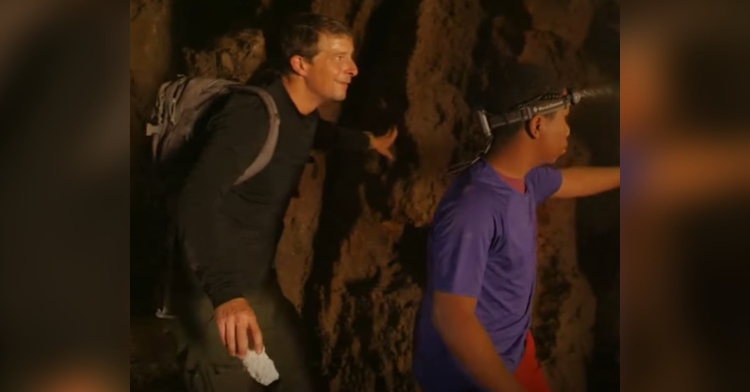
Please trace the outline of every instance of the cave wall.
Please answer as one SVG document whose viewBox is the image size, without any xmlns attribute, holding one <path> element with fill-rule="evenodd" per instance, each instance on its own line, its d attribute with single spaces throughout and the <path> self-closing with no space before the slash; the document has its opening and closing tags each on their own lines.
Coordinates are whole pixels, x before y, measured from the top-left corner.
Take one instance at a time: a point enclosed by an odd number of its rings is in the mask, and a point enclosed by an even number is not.
<svg viewBox="0 0 750 392">
<path fill-rule="evenodd" d="M 321 360 L 331 391 L 414 391 L 410 373 L 412 328 L 425 280 L 425 244 L 431 216 L 449 180 L 442 174 L 451 163 L 471 156 L 480 132 L 465 98 L 473 81 L 482 81 L 488 59 L 499 57 L 552 65 L 570 81 L 585 83 L 617 75 L 599 57 L 619 41 L 592 40 L 591 31 L 602 34 L 612 20 L 611 9 L 620 3 L 601 0 L 535 0 L 500 2 L 467 0 L 397 0 L 256 2 L 153 0 L 131 0 L 131 104 L 131 144 L 136 151 L 144 146 L 143 118 L 160 82 L 177 72 L 247 80 L 265 58 L 264 29 L 292 11 L 311 10 L 342 20 L 353 27 L 360 71 L 344 104 L 331 104 L 321 111 L 324 117 L 354 128 L 382 132 L 393 123 L 399 126 L 396 163 L 390 164 L 374 154 L 314 153 L 315 162 L 307 167 L 300 186 L 300 197 L 292 200 L 276 260 L 282 288 L 320 338 Z M 597 303 L 588 276 L 582 272 L 578 262 L 576 205 L 574 201 L 549 201 L 539 210 L 539 271 L 532 328 L 537 338 L 538 353 L 554 391 L 586 391 L 587 366 L 593 350 L 593 329 Z M 580 121 L 580 138 L 574 121 L 571 147 L 560 165 L 586 164 L 591 161 L 590 147 L 602 145 L 598 133 L 584 128 L 611 124 L 609 117 L 599 122 Z M 137 152 L 133 160 L 134 203 L 148 203 L 148 193 L 138 178 L 146 161 Z M 589 214 L 586 221 L 596 221 L 601 215 Z M 611 214 L 604 217 L 611 224 L 618 218 Z M 147 234 L 134 234 L 147 244 Z"/>
<path fill-rule="evenodd" d="M 147 299 L 151 296 L 154 283 L 154 240 L 159 236 L 154 232 L 148 180 L 146 173 L 148 161 L 148 141 L 145 136 L 145 125 L 160 84 L 170 76 L 173 68 L 172 0 L 130 0 L 130 148 L 131 176 L 130 180 L 131 220 L 131 313 L 152 312 L 151 304 Z"/>
</svg>

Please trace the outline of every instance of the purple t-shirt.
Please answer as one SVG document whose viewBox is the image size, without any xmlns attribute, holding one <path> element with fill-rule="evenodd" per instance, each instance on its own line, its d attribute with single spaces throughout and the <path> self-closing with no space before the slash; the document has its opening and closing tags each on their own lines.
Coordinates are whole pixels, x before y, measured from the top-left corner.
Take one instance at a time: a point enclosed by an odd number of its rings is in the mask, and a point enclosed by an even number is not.
<svg viewBox="0 0 750 392">
<path fill-rule="evenodd" d="M 525 178 L 526 192 L 522 193 L 512 187 L 484 160 L 480 160 L 455 178 L 444 195 L 435 213 L 428 245 L 428 283 L 417 317 L 414 339 L 413 371 L 424 391 L 454 391 L 477 388 L 458 362 L 451 356 L 431 321 L 432 293 L 436 290 L 477 298 L 476 315 L 489 335 L 498 354 L 511 373 L 515 370 L 523 354 L 525 334 L 530 325 L 532 296 L 536 277 L 536 207 L 558 190 L 562 181 L 560 172 L 549 165 L 533 169 Z"/>
</svg>

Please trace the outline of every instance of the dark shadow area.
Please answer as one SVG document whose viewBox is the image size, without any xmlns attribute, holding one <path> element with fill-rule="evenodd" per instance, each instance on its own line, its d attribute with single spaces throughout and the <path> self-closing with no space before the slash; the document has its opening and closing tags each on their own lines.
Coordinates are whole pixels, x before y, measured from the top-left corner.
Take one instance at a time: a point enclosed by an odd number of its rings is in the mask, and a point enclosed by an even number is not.
<svg viewBox="0 0 750 392">
<path fill-rule="evenodd" d="M 381 278 L 381 273 L 378 269 L 375 274 L 375 275 L 371 277 L 353 280 L 346 282 L 346 289 L 349 294 L 356 297 L 360 297 L 368 296 L 377 286 Z"/>
<path fill-rule="evenodd" d="M 674 262 L 677 272 L 682 324 L 688 326 L 692 345 L 696 346 L 709 371 L 709 384 L 715 390 L 728 391 L 744 389 L 747 382 L 745 372 L 750 366 L 750 315 L 746 310 L 750 296 L 747 291 L 750 274 L 750 258 L 747 254 L 747 223 L 750 219 L 747 191 L 725 196 L 692 208 L 682 213 L 675 225 L 678 235 L 675 245 L 677 256 Z M 732 8 L 733 13 L 719 23 L 709 23 L 687 33 L 674 54 L 679 64 L 675 74 L 679 109 L 684 121 L 692 125 L 691 130 L 697 132 L 696 136 L 716 141 L 729 137 L 744 136 L 745 143 L 750 128 L 749 105 L 746 96 L 750 81 L 747 70 L 750 65 L 750 56 L 745 49 L 750 41 L 750 34 L 746 28 L 746 3 L 744 9 Z M 738 166 L 727 170 L 746 170 Z"/>
<path fill-rule="evenodd" d="M 313 240 L 314 255 L 312 268 L 306 282 L 302 315 L 310 330 L 315 331 L 319 337 L 319 316 L 326 304 L 330 303 L 331 297 L 330 289 L 333 278 L 334 264 L 340 257 L 340 248 L 342 244 L 350 234 L 362 210 L 358 192 L 358 186 L 364 174 L 363 165 L 363 158 L 360 154 L 346 153 L 331 153 L 327 158 L 326 178 L 323 188 L 323 196 L 319 221 L 319 227 Z M 316 354 L 322 355 L 322 347 L 317 339 L 313 342 Z"/>
<path fill-rule="evenodd" d="M 395 124 L 399 130 L 399 136 L 395 143 L 396 161 L 391 164 L 385 158 L 378 156 L 378 173 L 369 173 L 364 177 L 366 198 L 369 207 L 382 214 L 385 220 L 391 219 L 391 208 L 388 200 L 397 179 L 408 178 L 419 164 L 417 146 L 406 127 L 404 115 L 408 108 L 408 98 L 406 94 L 407 70 L 412 51 L 416 43 L 416 15 L 419 2 L 414 0 L 404 1 L 384 1 L 372 14 L 368 22 L 357 60 L 360 73 L 355 79 L 350 89 L 350 96 L 343 104 L 340 124 L 381 134 Z M 410 32 L 405 35 L 398 32 Z"/>
<path fill-rule="evenodd" d="M 278 34 L 278 30 L 288 16 L 300 12 L 310 12 L 310 5 L 308 1 L 296 0 L 274 1 L 270 8 L 266 8 L 261 0 L 249 0 L 245 1 L 229 0 L 176 0 L 173 6 L 172 21 L 172 35 L 174 43 L 174 61 L 177 69 L 181 71 L 185 69 L 183 49 L 190 48 L 198 51 L 211 49 L 219 38 L 249 28 L 258 28 L 262 30 L 267 43 L 274 43 Z M 270 56 L 278 53 L 274 45 L 268 45 L 266 49 Z"/>
<path fill-rule="evenodd" d="M 325 376 L 330 379 L 336 377 L 344 368 L 357 368 L 357 372 L 349 372 L 350 376 L 356 377 L 365 374 L 365 369 L 374 370 L 377 377 L 375 381 L 376 390 L 385 390 L 384 366 L 376 353 L 369 348 L 373 338 L 371 333 L 373 321 L 372 302 L 368 294 L 353 294 L 343 305 L 341 314 L 338 323 L 343 326 L 349 324 L 351 326 L 347 333 L 340 334 L 332 350 L 332 360 L 328 370 L 332 371 Z M 341 355 L 349 352 L 356 339 L 360 348 L 360 356 L 356 358 Z M 366 384 L 364 379 L 358 384 Z M 328 390 L 324 386 L 323 390 Z"/>
<path fill-rule="evenodd" d="M 747 72 L 750 67 L 750 52 L 738 48 L 747 48 L 750 43 L 750 34 L 746 26 L 746 21 L 739 22 L 735 20 L 719 25 L 713 23 L 692 31 L 683 38 L 674 49 L 672 60 L 676 62 L 677 68 L 673 74 L 675 89 L 674 93 L 682 120 L 694 125 L 690 129 L 712 133 L 721 132 L 722 137 L 730 132 L 746 132 L 750 117 L 750 102 L 747 97 L 747 92 L 750 88 L 750 77 Z M 742 12 L 743 18 L 748 13 Z"/>
<path fill-rule="evenodd" d="M 178 47 L 188 47 L 198 50 L 204 50 L 211 49 L 217 39 L 245 28 L 262 28 L 265 33 L 276 33 L 277 29 L 286 17 L 294 13 L 311 11 L 309 1 L 294 0 L 274 1 L 268 9 L 261 0 L 176 0 L 173 7 L 174 35 L 179 43 Z"/>
<path fill-rule="evenodd" d="M 595 11 L 586 39 L 583 44 L 583 53 L 596 63 L 608 78 L 613 79 L 619 78 L 620 60 L 620 46 L 613 44 L 620 42 L 620 1 L 610 1 L 608 2 L 600 2 Z"/>
<path fill-rule="evenodd" d="M 586 243 L 579 241 L 578 245 L 579 261 L 584 272 L 588 278 L 597 299 L 595 323 L 593 327 L 593 351 L 587 367 L 587 385 L 589 391 L 618 391 L 620 387 L 620 343 L 619 330 L 620 317 L 619 252 L 620 237 L 619 224 L 603 232 L 589 235 Z"/>
<path fill-rule="evenodd" d="M 587 383 L 589 391 L 619 391 L 620 370 L 619 357 L 620 344 L 619 331 L 619 300 L 620 234 L 619 225 L 619 189 L 602 194 L 576 200 L 576 223 L 578 260 L 581 271 L 587 278 L 597 300 L 595 322 L 592 333 L 594 342 L 592 356 L 587 366 Z M 590 166 L 619 166 L 619 101 L 611 98 L 603 98 L 582 103 L 571 110 L 569 121 L 571 128 L 571 136 L 583 142 L 591 154 Z"/>
<path fill-rule="evenodd" d="M 750 365 L 750 340 L 747 336 L 750 326 L 750 314 L 746 311 L 749 298 L 747 287 L 750 277 L 750 259 L 747 255 L 747 223 L 750 219 L 750 208 L 747 204 L 748 193 L 712 202 L 683 216 L 677 225 L 679 236 L 677 241 L 678 253 L 675 262 L 679 287 L 683 320 L 679 323 L 688 326 L 692 342 L 696 346 L 709 369 L 710 383 L 717 390 L 727 391 L 736 390 L 746 383 L 745 371 Z"/>
<path fill-rule="evenodd" d="M 389 286 L 385 291 L 397 290 L 406 285 L 409 280 L 419 285 L 420 288 L 424 290 L 427 282 L 427 250 L 430 226 L 422 227 L 417 227 L 412 224 L 408 224 L 404 227 L 402 235 L 398 242 L 394 246 L 395 254 L 399 255 L 388 264 L 391 265 L 396 264 L 401 267 Z"/>
<path fill-rule="evenodd" d="M 571 137 L 583 142 L 591 154 L 591 165 L 615 166 L 619 164 L 620 135 L 619 112 L 619 99 L 604 96 L 602 98 L 593 98 L 589 101 L 584 101 L 572 108 L 569 117 L 569 123 L 571 131 Z"/>
<path fill-rule="evenodd" d="M 368 23 L 357 61 L 360 72 L 351 85 L 348 98 L 343 105 L 340 125 L 381 134 L 391 125 L 398 125 L 400 134 L 395 143 L 397 161 L 386 171 L 384 182 L 380 174 L 367 174 L 364 169 L 366 159 L 379 159 L 380 168 L 386 165 L 384 158 L 377 158 L 339 151 L 328 153 L 326 175 L 318 230 L 313 241 L 314 257 L 312 269 L 305 285 L 305 299 L 302 311 L 304 320 L 312 330 L 318 330 L 319 316 L 323 308 L 331 299 L 329 292 L 333 278 L 334 264 L 340 257 L 340 247 L 350 234 L 362 210 L 359 194 L 359 186 L 364 180 L 368 206 L 381 213 L 385 219 L 390 219 L 389 195 L 397 179 L 407 177 L 418 163 L 416 145 L 408 135 L 403 116 L 408 107 L 406 93 L 406 70 L 416 39 L 416 18 L 419 1 L 413 0 L 406 1 L 392 0 L 383 2 L 374 11 Z M 382 369 L 380 359 L 373 354 L 368 354 L 372 321 L 371 283 L 354 284 L 351 288 L 356 307 L 345 304 L 341 314 L 342 319 L 354 316 L 355 332 L 340 334 L 333 348 L 334 352 L 346 352 L 355 336 L 359 339 L 363 355 L 362 361 L 374 369 Z M 334 356 L 332 363 L 324 370 L 326 379 L 334 378 L 343 365 L 343 358 Z M 316 341 L 316 352 L 322 355 L 321 341 Z M 384 387 L 384 379 L 376 383 Z M 362 326 L 357 332 L 356 324 Z"/>
<path fill-rule="evenodd" d="M 495 70 L 505 64 L 516 61 L 516 57 L 522 52 L 525 44 L 524 32 L 532 28 L 531 17 L 522 1 L 506 1 L 502 2 L 483 0 L 482 5 L 486 14 L 478 30 L 476 43 L 472 53 L 474 67 L 469 79 L 465 98 L 470 107 L 475 110 L 483 109 L 486 105 L 483 80 Z M 473 112 L 469 123 L 465 124 L 459 121 L 454 128 L 453 133 L 458 143 L 458 148 L 454 150 L 450 165 L 472 159 L 486 146 L 485 137 Z M 509 52 L 501 52 L 498 47 L 508 47 Z M 503 44 L 499 44 L 499 40 L 503 40 Z"/>
<path fill-rule="evenodd" d="M 197 50 L 207 50 L 212 48 L 218 38 L 244 28 L 254 26 L 259 27 L 263 19 L 259 17 L 264 11 L 262 2 L 258 0 L 237 1 L 233 0 L 176 0 L 173 4 L 173 35 L 176 48 L 179 53 L 184 46 Z"/>
<path fill-rule="evenodd" d="M 550 366 L 555 365 L 556 359 L 552 353 L 557 344 L 557 332 L 560 326 L 560 304 L 569 294 L 571 289 L 571 285 L 561 272 L 559 268 L 559 261 L 557 256 L 553 256 L 549 264 L 548 268 L 540 269 L 538 273 L 540 285 L 543 285 L 546 289 L 540 294 L 536 312 L 543 323 L 539 325 L 531 327 L 536 347 L 536 352 L 538 360 Z"/>
<path fill-rule="evenodd" d="M 517 0 L 509 2 L 500 2 L 492 0 L 482 0 L 482 5 L 489 17 L 493 18 L 497 16 L 503 16 L 513 20 L 514 25 L 518 26 L 518 31 L 523 31 L 528 28 L 532 27 L 531 21 L 531 16 L 528 12 L 524 2 Z"/>
</svg>

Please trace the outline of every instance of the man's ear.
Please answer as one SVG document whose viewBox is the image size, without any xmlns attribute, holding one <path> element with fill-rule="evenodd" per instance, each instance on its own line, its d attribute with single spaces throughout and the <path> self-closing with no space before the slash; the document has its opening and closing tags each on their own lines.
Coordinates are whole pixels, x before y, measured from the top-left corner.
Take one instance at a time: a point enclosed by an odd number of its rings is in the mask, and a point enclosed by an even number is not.
<svg viewBox="0 0 750 392">
<path fill-rule="evenodd" d="M 302 56 L 296 55 L 289 59 L 292 70 L 296 73 L 301 76 L 305 76 L 308 69 L 308 65 L 306 61 Z"/>
</svg>

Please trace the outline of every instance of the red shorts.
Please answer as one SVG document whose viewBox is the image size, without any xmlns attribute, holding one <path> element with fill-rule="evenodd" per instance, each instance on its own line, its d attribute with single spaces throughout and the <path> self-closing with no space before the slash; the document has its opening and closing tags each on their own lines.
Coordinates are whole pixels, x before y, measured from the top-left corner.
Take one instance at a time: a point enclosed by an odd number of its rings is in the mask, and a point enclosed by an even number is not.
<svg viewBox="0 0 750 392">
<path fill-rule="evenodd" d="M 528 392 L 551 392 L 544 375 L 541 366 L 536 357 L 535 346 L 533 338 L 529 330 L 526 334 L 524 353 L 517 368 L 514 373 L 515 377 L 524 389 Z"/>
</svg>

